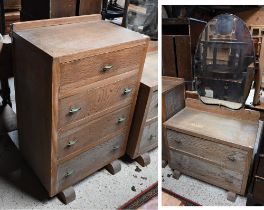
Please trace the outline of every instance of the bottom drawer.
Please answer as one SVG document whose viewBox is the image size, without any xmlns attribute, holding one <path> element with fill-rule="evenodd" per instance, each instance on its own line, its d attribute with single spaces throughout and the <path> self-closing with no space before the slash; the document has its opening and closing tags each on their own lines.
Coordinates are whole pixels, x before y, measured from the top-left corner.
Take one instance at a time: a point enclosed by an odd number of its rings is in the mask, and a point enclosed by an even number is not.
<svg viewBox="0 0 264 210">
<path fill-rule="evenodd" d="M 157 136 L 158 138 L 158 121 L 156 121 L 150 124 L 145 126 L 142 136 L 140 144 L 140 150 L 139 148 L 140 154 L 142 154 L 156 147 L 158 143 Z"/>
<path fill-rule="evenodd" d="M 120 157 L 125 154 L 126 140 L 125 142 L 126 135 L 125 133 L 121 133 L 116 136 L 111 138 L 102 144 L 90 149 L 76 157 L 58 166 L 57 185 L 57 191 L 59 192 L 67 187 L 72 185 L 101 168 L 108 164 L 114 160 Z"/>
<path fill-rule="evenodd" d="M 264 202 L 264 177 L 263 179 L 256 177 L 254 181 L 253 191 L 253 195 L 254 199 Z"/>
<path fill-rule="evenodd" d="M 178 170 L 184 174 L 197 178 L 201 180 L 223 188 L 240 194 L 241 188 L 242 187 L 243 175 L 238 172 L 232 171 L 228 169 L 223 168 L 219 166 L 211 164 L 201 160 L 185 155 L 181 154 L 181 153 L 174 150 L 169 150 L 169 156 L 170 154 L 169 161 L 170 166 L 172 169 L 176 169 Z"/>
</svg>

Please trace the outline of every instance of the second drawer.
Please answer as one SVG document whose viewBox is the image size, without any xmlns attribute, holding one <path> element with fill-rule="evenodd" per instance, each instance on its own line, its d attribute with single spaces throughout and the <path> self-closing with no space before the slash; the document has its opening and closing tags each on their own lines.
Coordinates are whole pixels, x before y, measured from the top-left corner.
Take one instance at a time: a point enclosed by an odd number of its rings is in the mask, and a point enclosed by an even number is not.
<svg viewBox="0 0 264 210">
<path fill-rule="evenodd" d="M 108 114 L 105 116 L 88 123 L 66 131 L 60 134 L 59 133 L 58 148 L 58 159 L 61 159 L 66 156 L 74 152 L 90 145 L 91 146 L 97 144 L 102 138 L 123 128 L 128 126 L 129 119 L 130 115 L 131 105 L 130 105 L 121 109 Z"/>
<path fill-rule="evenodd" d="M 233 170 L 242 172 L 245 170 L 248 154 L 246 151 L 225 145 L 210 141 L 196 137 L 171 130 L 168 129 L 167 132 L 168 146 L 175 149 L 204 158 L 211 161 L 216 163 L 223 167 Z"/>
</svg>

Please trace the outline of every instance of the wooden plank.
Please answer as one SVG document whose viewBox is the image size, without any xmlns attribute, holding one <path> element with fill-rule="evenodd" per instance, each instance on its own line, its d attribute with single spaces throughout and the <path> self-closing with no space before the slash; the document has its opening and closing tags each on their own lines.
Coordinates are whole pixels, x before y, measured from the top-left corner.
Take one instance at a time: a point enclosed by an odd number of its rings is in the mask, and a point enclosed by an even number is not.
<svg viewBox="0 0 264 210">
<path fill-rule="evenodd" d="M 102 9 L 102 0 L 80 0 L 79 11 L 79 15 L 87 15 L 96 14 L 100 14 Z"/>
<path fill-rule="evenodd" d="M 162 74 L 163 76 L 167 76 L 176 77 L 177 75 L 177 71 L 175 50 L 174 36 L 163 35 L 162 38 Z"/>
</svg>

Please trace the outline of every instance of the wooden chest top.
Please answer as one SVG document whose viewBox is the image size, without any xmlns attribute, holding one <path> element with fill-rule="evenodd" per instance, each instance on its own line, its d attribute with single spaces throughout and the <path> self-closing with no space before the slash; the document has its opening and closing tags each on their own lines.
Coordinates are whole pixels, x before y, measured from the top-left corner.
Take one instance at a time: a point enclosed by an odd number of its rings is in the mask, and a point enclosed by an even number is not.
<svg viewBox="0 0 264 210">
<path fill-rule="evenodd" d="M 180 85 L 184 85 L 184 79 L 180 78 L 172 77 L 163 76 L 162 79 L 162 94 L 166 93 L 167 91 L 172 89 Z"/>
<path fill-rule="evenodd" d="M 43 51 L 53 57 L 59 57 L 76 54 L 88 51 L 92 51 L 97 52 L 104 49 L 104 53 L 108 49 L 113 51 L 113 47 L 119 48 L 118 46 L 125 44 L 141 42 L 144 38 L 141 34 L 134 32 L 100 19 L 101 15 L 92 15 L 88 16 L 80 16 L 78 22 L 76 21 L 76 17 L 71 17 L 67 19 L 67 23 L 63 18 L 54 20 L 45 20 L 30 22 L 17 23 L 14 27 L 15 33 Z"/>
<path fill-rule="evenodd" d="M 193 99 L 189 99 L 189 101 L 193 101 L 195 105 L 191 105 L 191 104 L 187 102 L 187 106 L 181 111 L 168 120 L 165 124 L 167 128 L 181 132 L 187 134 L 207 139 L 224 144 L 247 150 L 253 149 L 255 144 L 256 137 L 258 129 L 258 125 L 259 113 L 254 111 L 244 110 L 232 111 L 224 108 L 220 108 L 215 106 L 203 105 L 200 101 Z M 201 108 L 205 107 L 205 109 Z"/>
<path fill-rule="evenodd" d="M 155 52 L 151 52 L 147 54 L 147 56 L 145 60 L 144 69 L 142 75 L 141 82 L 149 86 L 149 87 L 153 87 L 158 85 L 158 53 L 156 50 Z"/>
</svg>

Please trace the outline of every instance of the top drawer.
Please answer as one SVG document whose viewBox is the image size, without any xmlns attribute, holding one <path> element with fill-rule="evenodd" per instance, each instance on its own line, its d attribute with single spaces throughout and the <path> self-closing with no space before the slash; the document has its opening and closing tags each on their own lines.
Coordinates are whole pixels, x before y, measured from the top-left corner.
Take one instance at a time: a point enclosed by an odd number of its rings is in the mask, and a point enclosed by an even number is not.
<svg viewBox="0 0 264 210">
<path fill-rule="evenodd" d="M 61 64 L 60 90 L 64 92 L 65 91 L 69 90 L 73 87 L 80 87 L 88 83 L 92 83 L 114 76 L 127 72 L 134 70 L 139 69 L 144 51 L 145 45 L 140 45 L 134 47 L 112 52 L 101 54 L 70 62 Z"/>
</svg>

